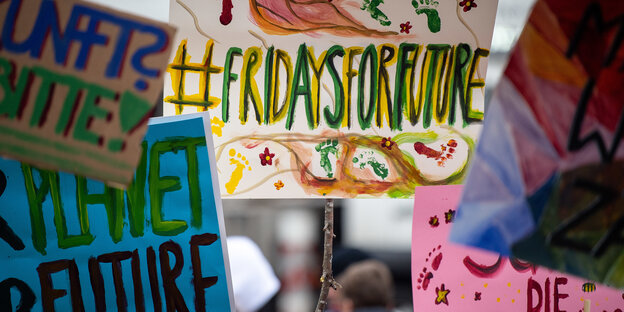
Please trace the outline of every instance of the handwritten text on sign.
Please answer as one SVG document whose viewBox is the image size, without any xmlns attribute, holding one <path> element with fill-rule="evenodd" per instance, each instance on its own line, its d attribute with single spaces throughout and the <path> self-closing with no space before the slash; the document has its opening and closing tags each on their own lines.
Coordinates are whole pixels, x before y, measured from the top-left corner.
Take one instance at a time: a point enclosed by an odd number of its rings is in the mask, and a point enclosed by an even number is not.
<svg viewBox="0 0 624 312">
<path fill-rule="evenodd" d="M 332 1 L 251 0 L 232 7 L 229 1 L 171 1 L 170 21 L 180 29 L 175 39 L 176 51 L 170 59 L 165 82 L 163 111 L 165 115 L 211 110 L 214 139 L 216 144 L 222 196 L 238 198 L 331 197 L 412 197 L 415 185 L 459 184 L 465 176 L 483 120 L 485 74 L 497 0 L 485 1 L 474 7 L 470 1 L 398 1 L 390 2 L 364 0 Z"/>
<path fill-rule="evenodd" d="M 624 298 L 622 292 L 591 281 L 546 269 L 513 257 L 509 258 L 491 252 L 447 242 L 451 228 L 455 225 L 456 208 L 460 198 L 462 186 L 433 186 L 426 188 L 420 187 L 415 190 L 412 245 L 412 277 L 414 305 L 414 311 L 464 311 L 495 312 L 502 311 L 551 312 L 576 312 L 582 309 L 586 300 L 591 300 L 592 311 L 622 312 L 624 305 Z"/>
<path fill-rule="evenodd" d="M 11 310 L 17 306 L 39 310 L 88 311 L 125 310 L 129 308 L 137 311 L 186 310 L 205 311 L 207 307 L 220 311 L 229 311 L 230 304 L 217 210 L 221 207 L 215 198 L 202 118 L 151 125 L 143 145 L 144 149 L 134 182 L 124 191 L 81 177 L 39 169 L 14 161 L 0 159 L 0 170 L 6 182 L 6 190 L 0 197 L 1 238 L 0 249 L 0 310 Z M 11 296 L 11 288 L 20 293 L 19 299 Z"/>
<path fill-rule="evenodd" d="M 140 155 L 140 143 L 145 132 L 147 122 L 160 90 L 164 64 L 168 56 L 173 30 L 170 26 L 79 1 L 25 0 L 0 1 L 0 90 L 0 153 L 49 169 L 60 169 L 126 185 L 130 182 Z"/>
</svg>

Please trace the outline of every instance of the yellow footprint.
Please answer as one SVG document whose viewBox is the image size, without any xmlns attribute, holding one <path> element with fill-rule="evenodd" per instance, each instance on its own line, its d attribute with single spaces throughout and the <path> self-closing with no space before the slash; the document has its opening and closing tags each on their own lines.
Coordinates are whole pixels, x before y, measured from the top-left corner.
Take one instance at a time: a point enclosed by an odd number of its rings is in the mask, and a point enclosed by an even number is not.
<svg viewBox="0 0 624 312">
<path fill-rule="evenodd" d="M 213 133 L 219 137 L 223 136 L 222 135 L 222 129 L 224 126 L 224 122 L 215 116 L 211 120 L 211 129 Z"/>
<path fill-rule="evenodd" d="M 251 168 L 249 165 L 249 161 L 243 156 L 239 153 L 237 153 L 234 149 L 230 149 L 229 152 L 230 159 L 230 164 L 236 166 L 232 173 L 230 180 L 225 184 L 226 190 L 228 194 L 233 194 L 241 180 L 243 176 L 244 169 L 247 167 L 250 172 Z"/>
</svg>

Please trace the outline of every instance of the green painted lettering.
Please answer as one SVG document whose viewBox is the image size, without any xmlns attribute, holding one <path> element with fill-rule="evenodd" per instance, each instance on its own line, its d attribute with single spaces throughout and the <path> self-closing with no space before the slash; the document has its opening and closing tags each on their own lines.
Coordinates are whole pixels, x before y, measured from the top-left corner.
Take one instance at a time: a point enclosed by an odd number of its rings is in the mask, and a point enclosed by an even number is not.
<svg viewBox="0 0 624 312">
<path fill-rule="evenodd" d="M 334 85 L 335 108 L 332 115 L 329 105 L 324 108 L 324 113 L 325 119 L 329 127 L 337 129 L 341 126 L 345 111 L 344 107 L 345 103 L 344 90 L 340 75 L 335 66 L 334 61 L 334 57 L 339 56 L 344 58 L 345 52 L 343 47 L 339 45 L 334 45 L 327 51 L 326 65 Z"/>
<path fill-rule="evenodd" d="M 29 208 L 31 224 L 33 245 L 36 250 L 44 256 L 46 253 L 45 249 L 47 245 L 46 233 L 42 210 L 42 204 L 50 189 L 49 178 L 48 179 L 49 172 L 45 170 L 38 170 L 41 181 L 38 187 L 35 184 L 35 180 L 33 174 L 33 168 L 30 166 L 22 163 L 21 166 L 25 182 L 25 187 Z"/>
<path fill-rule="evenodd" d="M 31 85 L 30 80 L 32 79 L 32 75 L 28 67 L 23 67 L 20 72 L 16 85 L 14 78 L 14 65 L 6 59 L 0 57 L 0 87 L 2 90 L 3 97 L 0 101 L 0 116 L 5 114 L 9 119 L 20 118 L 26 101 L 24 95 L 28 93 L 28 89 Z"/>
<path fill-rule="evenodd" d="M 319 119 L 314 114 L 318 114 L 318 111 L 313 110 L 308 60 L 306 44 L 302 44 L 299 46 L 293 79 L 293 88 L 290 95 L 290 101 L 287 119 L 286 122 L 286 129 L 290 130 L 294 122 L 296 103 L 300 95 L 304 97 L 308 126 L 311 130 L 314 129 L 315 123 L 314 121 Z M 298 84 L 302 79 L 302 85 Z"/>
<path fill-rule="evenodd" d="M 383 125 L 383 121 L 384 115 L 391 129 L 396 129 L 396 126 L 393 121 L 393 106 L 391 96 L 389 75 L 386 67 L 389 66 L 396 62 L 396 47 L 389 44 L 384 44 L 379 47 L 379 59 L 378 82 L 379 84 L 377 88 L 378 92 L 376 122 L 377 127 L 381 128 Z"/>
<path fill-rule="evenodd" d="M 241 76 L 242 84 L 240 91 L 239 112 L 239 118 L 242 124 L 246 123 L 248 119 L 249 103 L 250 98 L 253 106 L 256 120 L 258 124 L 262 124 L 263 106 L 255 77 L 261 65 L 262 51 L 259 47 L 250 47 L 245 51 L 242 72 Z"/>
<path fill-rule="evenodd" d="M 73 137 L 76 139 L 94 144 L 102 144 L 103 137 L 93 132 L 89 129 L 91 121 L 94 118 L 104 119 L 108 116 L 109 112 L 96 104 L 100 98 L 115 99 L 115 93 L 111 90 L 95 85 L 86 85 L 87 93 L 85 98 L 84 105 L 77 119 L 73 133 Z"/>
<path fill-rule="evenodd" d="M 427 46 L 426 56 L 429 55 L 429 57 L 424 59 L 428 62 L 423 63 L 422 71 L 425 76 L 421 75 L 420 88 L 420 98 L 424 100 L 423 113 L 423 127 L 426 129 L 430 127 L 432 116 L 433 106 L 437 107 L 440 100 L 440 89 L 444 67 L 448 50 L 450 50 L 450 45 L 444 44 L 431 44 Z"/>
<path fill-rule="evenodd" d="M 222 120 L 227 123 L 229 120 L 229 109 L 230 103 L 229 99 L 230 87 L 230 82 L 238 80 L 238 74 L 231 72 L 233 64 L 234 56 L 242 56 L 242 50 L 237 47 L 231 47 L 228 51 L 226 55 L 224 69 L 224 74 L 222 90 Z"/>
<path fill-rule="evenodd" d="M 473 122 L 477 122 L 483 120 L 483 112 L 479 111 L 473 110 L 472 105 L 472 94 L 474 88 L 482 88 L 485 86 L 485 82 L 483 78 L 474 79 L 474 75 L 477 70 L 479 66 L 479 61 L 481 57 L 485 57 L 489 56 L 489 50 L 477 48 L 474 53 L 470 67 L 468 78 L 469 80 L 467 84 L 465 98 L 466 98 L 465 105 L 466 105 L 467 117 L 465 121 L 469 124 Z"/>
<path fill-rule="evenodd" d="M 136 170 L 135 176 L 133 181 L 126 190 L 129 224 L 130 228 L 130 232 L 133 237 L 139 237 L 144 235 L 145 213 L 145 195 L 144 195 L 147 171 L 147 142 L 142 142 L 142 153 L 139 164 Z"/>
<path fill-rule="evenodd" d="M 414 103 L 413 93 L 414 87 L 414 78 L 416 61 L 420 51 L 420 44 L 402 43 L 399 47 L 395 80 L 394 106 L 392 116 L 393 124 L 397 130 L 402 130 L 402 121 L 403 113 L 409 111 L 407 107 L 413 107 Z M 410 99 L 410 104 L 406 103 L 407 99 Z M 407 113 L 408 119 L 411 115 Z"/>
<path fill-rule="evenodd" d="M 448 103 L 449 114 L 448 117 L 448 124 L 452 126 L 455 124 L 456 106 L 457 100 L 459 97 L 459 104 L 463 119 L 464 126 L 467 126 L 467 112 L 465 102 L 465 89 L 466 85 L 465 83 L 467 75 L 467 66 L 469 65 L 472 52 L 468 44 L 462 43 L 456 47 L 451 66 L 453 74 L 450 81 L 446 84 L 444 97 L 444 101 Z"/>
<path fill-rule="evenodd" d="M 364 130 L 370 127 L 375 111 L 377 99 L 377 91 L 378 93 L 377 81 L 378 57 L 376 47 L 371 44 L 363 52 L 359 68 L 358 85 L 358 105 L 357 107 L 358 119 L 361 129 Z M 371 74 L 370 75 L 369 101 L 368 106 L 368 111 L 366 113 L 364 92 L 365 88 L 366 68 L 367 60 L 369 60 Z"/>
</svg>

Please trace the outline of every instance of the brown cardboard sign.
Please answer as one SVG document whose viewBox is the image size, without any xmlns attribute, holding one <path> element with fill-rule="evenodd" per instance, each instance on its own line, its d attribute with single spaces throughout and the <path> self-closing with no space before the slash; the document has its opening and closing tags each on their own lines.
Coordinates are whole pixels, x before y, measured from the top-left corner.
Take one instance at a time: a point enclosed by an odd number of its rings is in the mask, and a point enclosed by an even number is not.
<svg viewBox="0 0 624 312">
<path fill-rule="evenodd" d="M 127 185 L 132 179 L 141 153 L 140 143 L 147 128 L 147 123 L 162 87 L 162 79 L 175 29 L 167 24 L 135 16 L 82 1 L 24 0 L 0 1 L 0 154 L 45 168 L 62 170 L 87 176 L 115 184 Z"/>
</svg>

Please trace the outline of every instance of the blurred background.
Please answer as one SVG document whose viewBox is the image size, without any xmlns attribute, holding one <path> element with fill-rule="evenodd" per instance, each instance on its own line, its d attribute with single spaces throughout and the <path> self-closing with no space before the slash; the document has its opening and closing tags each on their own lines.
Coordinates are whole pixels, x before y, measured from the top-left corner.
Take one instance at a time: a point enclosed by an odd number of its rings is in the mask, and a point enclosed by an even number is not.
<svg viewBox="0 0 624 312">
<path fill-rule="evenodd" d="M 281 282 L 280 290 L 261 311 L 312 311 L 316 305 L 320 284 L 323 236 L 323 209 L 326 202 L 322 199 L 304 200 L 223 200 L 227 236 L 240 235 L 249 237 L 260 247 Z M 387 264 L 391 269 L 395 283 L 395 301 L 398 311 L 412 311 L 410 261 L 411 233 L 413 199 L 359 199 L 355 200 L 335 200 L 335 209 L 334 276 L 338 275 L 343 268 L 343 261 L 364 258 L 375 258 Z M 508 54 L 523 27 L 529 12 L 535 0 L 518 1 L 514 0 L 499 0 L 496 20 L 488 64 L 486 83 L 486 106 L 506 65 Z M 169 0 L 90 0 L 98 3 L 162 21 L 168 21 Z M 484 2 L 495 0 L 480 0 Z"/>
</svg>

